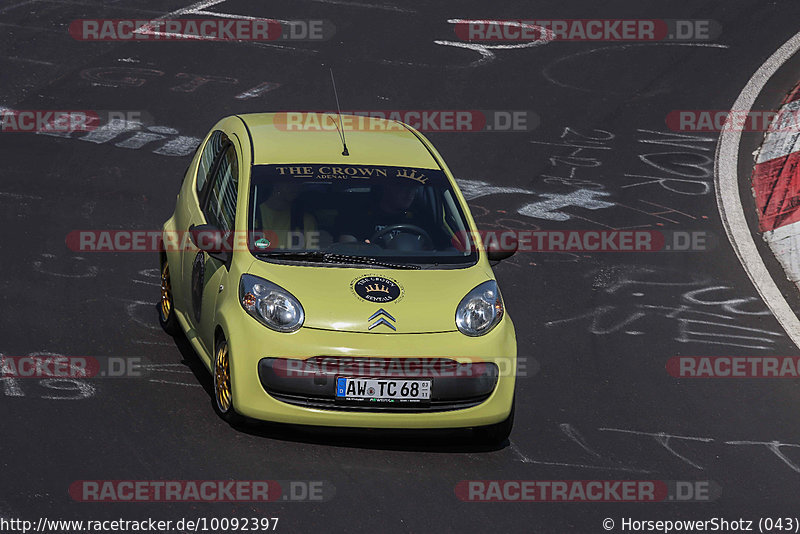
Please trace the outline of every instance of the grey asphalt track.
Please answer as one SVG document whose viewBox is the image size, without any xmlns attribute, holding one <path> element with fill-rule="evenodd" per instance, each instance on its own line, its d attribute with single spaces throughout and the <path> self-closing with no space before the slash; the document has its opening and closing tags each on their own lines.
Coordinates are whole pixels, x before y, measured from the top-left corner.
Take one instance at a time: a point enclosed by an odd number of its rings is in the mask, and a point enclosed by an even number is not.
<svg viewBox="0 0 800 534">
<path fill-rule="evenodd" d="M 66 31 L 75 18 L 156 18 L 190 5 L 190 1 L 5 0 L 0 7 L 0 108 L 141 111 L 154 137 L 123 133 L 91 142 L 84 132 L 65 136 L 0 133 L 0 258 L 0 354 L 13 357 L 46 352 L 71 356 L 142 357 L 152 366 L 145 378 L 97 379 L 81 385 L 0 378 L 0 517 L 83 519 L 279 516 L 283 532 L 603 532 L 602 519 L 653 519 L 795 517 L 800 483 L 800 391 L 796 380 L 691 380 L 669 377 L 664 366 L 674 356 L 799 356 L 797 350 L 762 304 L 725 237 L 713 192 L 714 132 L 684 138 L 666 128 L 665 119 L 673 109 L 728 109 L 754 70 L 796 31 L 800 5 L 794 2 L 722 1 L 568 1 L 465 3 L 309 0 L 290 2 L 230 0 L 205 8 L 212 12 L 284 19 L 324 19 L 335 25 L 336 35 L 324 42 L 79 42 Z M 189 155 L 177 155 L 224 115 L 258 111 L 334 109 L 328 67 L 334 68 L 343 110 L 527 110 L 539 117 L 534 130 L 514 132 L 426 132 L 470 196 L 473 213 L 482 228 L 589 230 L 629 228 L 705 232 L 716 239 L 714 250 L 640 253 L 519 253 L 494 269 L 518 333 L 519 354 L 528 372 L 518 379 L 516 423 L 509 443 L 491 450 L 474 447 L 462 434 L 323 431 L 267 424 L 232 428 L 213 413 L 209 376 L 183 338 L 174 340 L 160 330 L 154 306 L 159 294 L 156 254 L 73 252 L 64 242 L 71 230 L 158 229 L 170 215 Z M 554 42 L 534 47 L 479 52 L 456 45 L 453 18 L 714 19 L 723 31 L 713 43 Z M 85 503 L 73 501 L 67 490 L 75 480 L 156 480 L 249 479 L 325 481 L 333 496 L 324 502 L 224 503 Z M 722 493 L 711 502 L 621 503 L 469 503 L 455 497 L 456 483 L 475 479 L 711 481 Z M 764 109 L 777 103 L 798 77 L 784 73 L 765 89 Z M 579 201 L 554 207 L 554 201 L 571 195 Z"/>
</svg>

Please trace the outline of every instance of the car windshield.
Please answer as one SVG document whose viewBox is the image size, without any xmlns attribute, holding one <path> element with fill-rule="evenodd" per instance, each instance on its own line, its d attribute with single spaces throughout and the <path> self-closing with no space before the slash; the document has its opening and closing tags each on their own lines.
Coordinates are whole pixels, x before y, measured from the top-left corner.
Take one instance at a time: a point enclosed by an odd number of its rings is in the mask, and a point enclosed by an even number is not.
<svg viewBox="0 0 800 534">
<path fill-rule="evenodd" d="M 255 256 L 266 260 L 323 261 L 334 257 L 341 263 L 350 257 L 376 261 L 376 265 L 396 263 L 408 264 L 461 266 L 474 263 L 478 257 L 470 238 L 467 223 L 449 181 L 441 170 L 366 165 L 292 164 L 288 165 L 259 165 L 252 168 L 249 215 L 250 247 Z"/>
</svg>

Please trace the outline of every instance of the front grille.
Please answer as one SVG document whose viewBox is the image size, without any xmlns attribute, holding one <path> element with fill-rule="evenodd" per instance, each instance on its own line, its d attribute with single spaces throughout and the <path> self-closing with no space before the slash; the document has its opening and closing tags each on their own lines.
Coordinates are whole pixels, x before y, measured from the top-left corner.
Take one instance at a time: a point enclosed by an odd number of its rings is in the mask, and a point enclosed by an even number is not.
<svg viewBox="0 0 800 534">
<path fill-rule="evenodd" d="M 278 358 L 264 358 L 259 361 L 258 372 L 260 382 L 265 392 L 279 401 L 302 407 L 340 411 L 408 413 L 424 413 L 450 411 L 474 407 L 487 400 L 497 385 L 499 370 L 494 363 L 483 363 L 478 366 L 464 367 L 473 373 L 468 376 L 463 376 L 456 372 L 462 365 L 452 360 L 437 359 L 436 362 L 445 362 L 445 368 L 453 372 L 452 376 L 408 376 L 409 379 L 429 379 L 433 382 L 431 399 L 425 402 L 352 400 L 347 401 L 336 397 L 336 378 L 339 373 L 335 370 L 326 372 L 316 371 L 306 373 L 294 374 L 286 370 L 296 369 L 296 365 L 303 361 Z M 347 375 L 347 369 L 342 374 Z"/>
<path fill-rule="evenodd" d="M 343 411 L 368 412 L 413 413 L 425 413 L 451 411 L 473 407 L 478 405 L 488 399 L 489 394 L 481 397 L 456 401 L 449 401 L 435 400 L 423 403 L 410 402 L 402 403 L 358 402 L 351 401 L 345 402 L 327 397 L 310 397 L 271 392 L 270 395 L 277 400 L 290 404 L 303 407 L 328 410 Z"/>
</svg>

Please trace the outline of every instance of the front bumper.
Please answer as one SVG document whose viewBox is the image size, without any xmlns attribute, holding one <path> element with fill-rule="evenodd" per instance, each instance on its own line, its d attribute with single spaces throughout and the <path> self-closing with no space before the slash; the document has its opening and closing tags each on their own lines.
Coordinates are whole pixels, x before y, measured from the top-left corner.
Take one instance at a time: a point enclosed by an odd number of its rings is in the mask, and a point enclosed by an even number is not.
<svg viewBox="0 0 800 534">
<path fill-rule="evenodd" d="M 382 334 L 332 331 L 303 328 L 291 334 L 273 332 L 250 317 L 239 307 L 220 314 L 220 323 L 229 345 L 233 399 L 237 412 L 254 419 L 295 424 L 343 427 L 394 428 L 459 428 L 481 426 L 497 423 L 509 417 L 514 393 L 516 369 L 516 343 L 513 323 L 507 315 L 495 329 L 482 337 L 469 337 L 457 332 L 417 334 Z M 263 364 L 259 374 L 259 363 L 266 358 L 275 358 L 304 360 L 320 356 L 355 358 L 445 358 L 462 362 L 483 362 L 497 367 L 496 386 L 461 406 L 451 403 L 442 409 L 408 410 L 376 410 L 340 409 L 329 403 L 319 405 L 304 399 L 305 395 L 293 398 L 287 397 L 286 391 L 268 394 L 261 380 L 266 376 Z"/>
<path fill-rule="evenodd" d="M 459 363 L 451 359 L 411 358 L 401 361 L 389 358 L 343 358 L 322 357 L 303 360 L 264 358 L 259 361 L 258 368 L 259 377 L 263 388 L 270 396 L 282 402 L 299 406 L 341 411 L 429 413 L 467 408 L 479 405 L 487 399 L 496 387 L 499 371 L 498 365 L 491 363 Z M 430 399 L 408 402 L 399 401 L 345 400 L 336 396 L 338 377 L 352 377 L 375 378 L 382 380 L 430 380 L 432 393 Z"/>
</svg>

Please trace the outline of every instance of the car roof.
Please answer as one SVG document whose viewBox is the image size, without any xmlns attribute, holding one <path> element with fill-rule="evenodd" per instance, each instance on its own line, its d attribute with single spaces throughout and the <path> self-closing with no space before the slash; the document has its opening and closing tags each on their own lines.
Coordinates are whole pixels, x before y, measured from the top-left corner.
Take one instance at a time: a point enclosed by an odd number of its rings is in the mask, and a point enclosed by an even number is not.
<svg viewBox="0 0 800 534">
<path fill-rule="evenodd" d="M 253 164 L 312 163 L 377 165 L 439 169 L 439 165 L 422 141 L 409 129 L 400 122 L 373 117 L 343 115 L 342 120 L 349 156 L 343 156 L 341 138 L 333 123 L 339 124 L 337 114 L 298 112 L 239 114 L 249 130 L 253 147 Z"/>
</svg>

